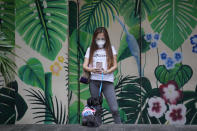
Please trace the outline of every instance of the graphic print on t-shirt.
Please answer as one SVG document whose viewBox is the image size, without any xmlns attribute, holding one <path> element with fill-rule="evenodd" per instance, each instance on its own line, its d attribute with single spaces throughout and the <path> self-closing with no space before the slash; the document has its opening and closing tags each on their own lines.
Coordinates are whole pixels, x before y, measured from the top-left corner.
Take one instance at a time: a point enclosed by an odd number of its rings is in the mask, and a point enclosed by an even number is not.
<svg viewBox="0 0 197 131">
<path fill-rule="evenodd" d="M 105 49 L 99 49 L 95 51 L 93 57 L 93 67 L 96 68 L 102 69 L 102 67 L 105 71 L 107 69 L 106 54 L 106 53 Z"/>
</svg>

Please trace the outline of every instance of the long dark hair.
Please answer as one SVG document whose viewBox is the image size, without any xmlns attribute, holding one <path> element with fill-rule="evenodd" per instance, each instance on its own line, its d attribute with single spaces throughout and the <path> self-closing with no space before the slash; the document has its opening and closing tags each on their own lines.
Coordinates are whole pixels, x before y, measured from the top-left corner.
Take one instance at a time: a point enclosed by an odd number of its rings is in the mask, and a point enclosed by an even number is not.
<svg viewBox="0 0 197 131">
<path fill-rule="evenodd" d="M 105 52 L 106 50 L 107 60 L 107 69 L 111 68 L 113 66 L 114 62 L 113 54 L 112 51 L 111 44 L 108 33 L 105 27 L 98 27 L 94 32 L 91 45 L 90 48 L 89 64 L 92 63 L 93 59 L 93 55 L 96 50 L 99 49 L 96 43 L 96 37 L 97 37 L 99 33 L 104 33 L 104 35 L 106 42 L 104 46 Z"/>
</svg>

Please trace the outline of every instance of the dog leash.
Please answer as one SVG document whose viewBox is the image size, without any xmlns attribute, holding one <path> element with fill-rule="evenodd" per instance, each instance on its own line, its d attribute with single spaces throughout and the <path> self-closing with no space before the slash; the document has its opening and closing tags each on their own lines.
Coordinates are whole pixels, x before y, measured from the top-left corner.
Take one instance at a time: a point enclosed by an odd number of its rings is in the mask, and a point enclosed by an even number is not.
<svg viewBox="0 0 197 131">
<path fill-rule="evenodd" d="M 99 91 L 99 97 L 101 94 L 103 81 L 103 71 L 102 73 L 102 78 Z"/>
</svg>

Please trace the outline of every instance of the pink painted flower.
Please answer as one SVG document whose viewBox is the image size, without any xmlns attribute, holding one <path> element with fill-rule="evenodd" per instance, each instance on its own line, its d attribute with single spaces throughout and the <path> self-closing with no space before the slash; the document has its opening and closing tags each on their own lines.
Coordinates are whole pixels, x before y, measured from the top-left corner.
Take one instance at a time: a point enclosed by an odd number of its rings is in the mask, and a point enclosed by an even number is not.
<svg viewBox="0 0 197 131">
<path fill-rule="evenodd" d="M 178 100 L 182 98 L 182 94 L 181 90 L 178 89 L 178 86 L 176 82 L 174 81 L 170 81 L 166 84 L 164 84 L 159 87 L 160 92 L 162 97 L 165 101 L 166 103 L 175 104 L 176 104 Z"/>
<path fill-rule="evenodd" d="M 166 120 L 168 120 L 170 124 L 185 124 L 186 122 L 186 108 L 183 104 L 179 104 L 177 105 L 170 105 L 169 109 L 170 110 L 166 112 L 165 116 Z"/>
<path fill-rule="evenodd" d="M 167 108 L 166 107 L 165 102 L 162 98 L 158 97 L 153 97 L 149 99 L 148 104 L 149 105 L 148 112 L 149 116 L 153 117 L 153 116 L 157 118 L 159 118 L 163 115 Z"/>
</svg>

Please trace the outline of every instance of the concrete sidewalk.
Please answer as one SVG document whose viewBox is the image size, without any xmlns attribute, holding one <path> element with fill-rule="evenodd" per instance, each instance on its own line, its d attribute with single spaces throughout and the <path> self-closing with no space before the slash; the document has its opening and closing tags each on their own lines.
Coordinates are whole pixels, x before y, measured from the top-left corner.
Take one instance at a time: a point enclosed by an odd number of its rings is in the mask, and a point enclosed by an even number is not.
<svg viewBox="0 0 197 131">
<path fill-rule="evenodd" d="M 16 124 L 18 125 L 0 125 L 0 131 L 197 131 L 197 125 L 145 125 L 121 124 L 113 124 L 103 125 L 99 127 L 96 128 L 86 127 L 76 124 L 61 125 L 49 124 L 51 125 L 37 124 L 24 124 L 26 125 L 20 124 Z"/>
</svg>

